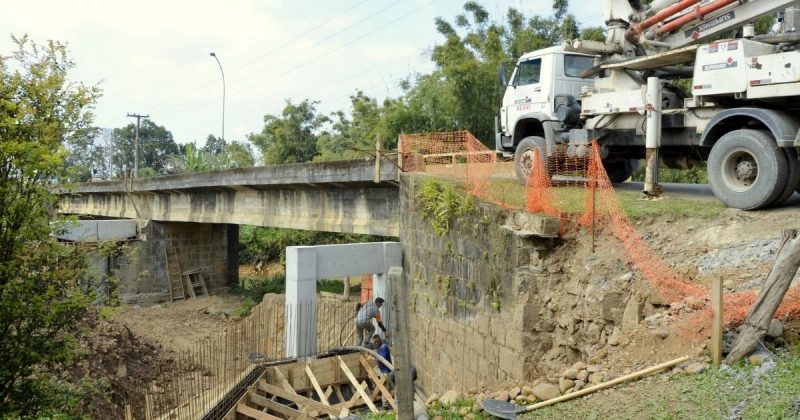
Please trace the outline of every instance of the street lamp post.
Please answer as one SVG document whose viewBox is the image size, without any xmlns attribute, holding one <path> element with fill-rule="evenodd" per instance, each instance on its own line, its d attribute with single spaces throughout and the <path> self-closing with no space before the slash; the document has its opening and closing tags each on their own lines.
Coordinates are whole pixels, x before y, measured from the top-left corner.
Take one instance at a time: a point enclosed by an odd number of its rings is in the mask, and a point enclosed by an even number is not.
<svg viewBox="0 0 800 420">
<path fill-rule="evenodd" d="M 223 151 L 225 147 L 225 104 L 226 88 L 224 72 L 220 62 L 217 56 L 214 52 L 210 52 L 210 56 L 214 57 L 219 66 L 221 72 L 223 85 L 223 89 L 222 112 L 222 133 L 221 135 Z"/>
</svg>

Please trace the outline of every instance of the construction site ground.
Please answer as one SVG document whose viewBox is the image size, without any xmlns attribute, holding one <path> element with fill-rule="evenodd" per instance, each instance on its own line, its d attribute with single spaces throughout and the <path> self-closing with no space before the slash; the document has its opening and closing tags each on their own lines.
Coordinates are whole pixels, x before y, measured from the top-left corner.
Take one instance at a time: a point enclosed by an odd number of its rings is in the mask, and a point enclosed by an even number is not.
<svg viewBox="0 0 800 420">
<path fill-rule="evenodd" d="M 752 212 L 719 208 L 711 213 L 705 205 L 698 217 L 679 208 L 686 200 L 675 200 L 675 211 L 656 217 L 638 217 L 633 222 L 638 232 L 664 260 L 686 278 L 707 286 L 715 275 L 723 279 L 726 292 L 757 288 L 766 278 L 777 251 L 781 229 L 800 227 L 800 214 L 795 207 Z M 732 373 L 711 368 L 700 374 L 686 375 L 685 369 L 606 391 L 530 415 L 554 418 L 584 413 L 589 417 L 603 418 L 607 416 L 669 418 L 697 417 L 710 413 L 694 409 L 712 401 L 713 413 L 729 410 L 732 418 L 752 418 L 753 396 L 768 397 L 760 390 L 761 379 L 774 382 L 778 398 L 784 398 L 787 387 L 797 397 L 783 405 L 794 405 L 797 411 L 785 411 L 784 417 L 800 417 L 800 346 L 800 322 L 786 322 L 782 343 L 790 356 L 769 371 L 759 373 L 758 367 L 742 368 Z M 92 321 L 93 330 L 87 346 L 104 357 L 82 361 L 77 371 L 91 372 L 90 377 L 108 377 L 112 388 L 145 384 L 154 369 L 169 369 L 172 354 L 218 330 L 239 321 L 235 312 L 245 299 L 224 289 L 215 291 L 212 296 L 144 307 L 132 306 L 122 308 L 106 318 Z M 662 334 L 642 322 L 639 328 L 617 337 L 619 342 L 595 360 L 610 377 L 616 377 L 684 355 L 694 355 L 697 362 L 705 363 L 704 342 L 685 338 L 677 334 Z M 609 263 L 592 265 L 593 270 L 609 269 L 612 276 L 625 263 L 623 257 L 601 243 L 593 256 L 582 244 L 573 260 L 580 266 L 582 260 L 599 259 Z M 498 392 L 531 384 L 505 385 L 472 390 L 474 394 L 463 397 L 472 399 L 491 398 Z M 734 395 L 720 399 L 714 396 L 721 381 L 734 384 L 726 391 Z M 243 267 L 243 274 L 258 276 L 259 272 L 252 267 Z M 668 306 L 652 309 L 657 312 L 669 312 Z M 598 241 L 610 241 L 609 237 L 598 236 Z M 271 267 L 269 275 L 274 275 L 277 267 Z M 442 393 L 447 390 L 427 390 Z M 462 414 L 452 413 L 457 419 Z"/>
</svg>

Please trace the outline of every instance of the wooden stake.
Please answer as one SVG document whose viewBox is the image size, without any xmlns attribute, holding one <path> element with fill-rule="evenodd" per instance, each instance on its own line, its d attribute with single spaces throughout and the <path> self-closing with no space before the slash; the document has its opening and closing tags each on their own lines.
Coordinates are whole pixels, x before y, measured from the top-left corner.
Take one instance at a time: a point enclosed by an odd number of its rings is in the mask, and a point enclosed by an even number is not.
<svg viewBox="0 0 800 420">
<path fill-rule="evenodd" d="M 382 146 L 380 137 L 376 139 L 375 152 L 374 180 L 374 183 L 381 183 L 381 150 Z"/>
<path fill-rule="evenodd" d="M 309 364 L 306 364 L 305 371 L 310 380 L 320 399 L 325 405 L 330 405 L 325 394 L 322 390 L 321 387 L 311 369 Z"/>
<path fill-rule="evenodd" d="M 723 318 L 723 304 L 722 281 L 721 277 L 715 277 L 712 282 L 711 299 L 713 314 L 710 349 L 712 361 L 715 364 L 719 365 L 722 361 Z"/>
<path fill-rule="evenodd" d="M 403 171 L 403 152 L 402 135 L 400 135 L 399 137 L 398 135 L 397 151 L 398 153 L 397 162 L 399 169 L 398 173 Z"/>
<path fill-rule="evenodd" d="M 339 361 L 339 365 L 342 370 L 353 385 L 360 396 L 365 402 L 369 408 L 373 413 L 377 413 L 378 411 L 373 402 L 359 384 L 358 381 L 352 373 L 343 359 L 342 360 L 340 356 L 336 356 Z"/>
<path fill-rule="evenodd" d="M 392 395 L 384 385 L 383 381 L 381 381 L 376 373 L 369 364 L 362 354 L 358 356 L 361 364 L 364 368 L 370 378 L 375 383 L 376 389 L 379 389 L 383 396 L 389 403 L 392 406 L 393 410 L 397 410 L 397 406 Z"/>
</svg>

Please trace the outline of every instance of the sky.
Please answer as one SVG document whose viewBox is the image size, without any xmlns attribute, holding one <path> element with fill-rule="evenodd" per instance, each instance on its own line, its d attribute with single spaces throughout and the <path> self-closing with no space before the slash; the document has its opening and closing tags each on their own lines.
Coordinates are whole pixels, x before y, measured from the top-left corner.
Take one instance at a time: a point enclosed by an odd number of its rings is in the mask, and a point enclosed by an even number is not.
<svg viewBox="0 0 800 420">
<path fill-rule="evenodd" d="M 264 114 L 279 115 L 288 99 L 296 103 L 306 98 L 320 101 L 317 109 L 324 113 L 349 109 L 349 97 L 359 89 L 380 100 L 400 94 L 398 82 L 413 73 L 431 72 L 430 50 L 444 39 L 435 31 L 434 20 L 438 15 L 451 22 L 463 11 L 464 0 L 192 0 L 140 0 L 134 3 L 111 0 L 29 0 L 4 3 L 4 30 L 0 40 L 0 54 L 7 55 L 15 49 L 10 36 L 26 34 L 39 44 L 51 39 L 67 43 L 70 57 L 78 64 L 70 78 L 91 85 L 99 85 L 103 93 L 95 108 L 95 126 L 117 129 L 135 121 L 126 114 L 147 114 L 154 123 L 165 126 L 179 143 L 195 141 L 202 145 L 209 134 L 222 135 L 223 83 L 220 68 L 210 53 L 216 53 L 225 75 L 224 138 L 228 141 L 243 141 L 248 134 L 262 130 Z M 551 14 L 551 0 L 480 0 L 493 20 L 501 20 L 509 5 L 529 14 Z M 602 1 L 571 0 L 570 9 L 582 24 L 602 25 Z"/>
</svg>

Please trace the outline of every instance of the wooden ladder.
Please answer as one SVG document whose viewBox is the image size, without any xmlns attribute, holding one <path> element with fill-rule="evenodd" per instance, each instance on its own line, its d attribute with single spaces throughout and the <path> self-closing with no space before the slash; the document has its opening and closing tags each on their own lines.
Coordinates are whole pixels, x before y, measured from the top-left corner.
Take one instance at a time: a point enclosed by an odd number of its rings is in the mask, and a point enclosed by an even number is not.
<svg viewBox="0 0 800 420">
<path fill-rule="evenodd" d="M 208 296 L 208 292 L 206 286 L 202 272 L 200 269 L 195 269 L 193 270 L 184 271 L 181 276 L 186 284 L 190 295 L 192 298 L 196 298 L 198 296 Z"/>
<path fill-rule="evenodd" d="M 185 290 L 183 284 L 178 256 L 177 247 L 170 247 L 165 249 L 166 254 L 167 272 L 170 288 L 171 301 L 181 300 L 181 299 L 185 300 Z"/>
</svg>

